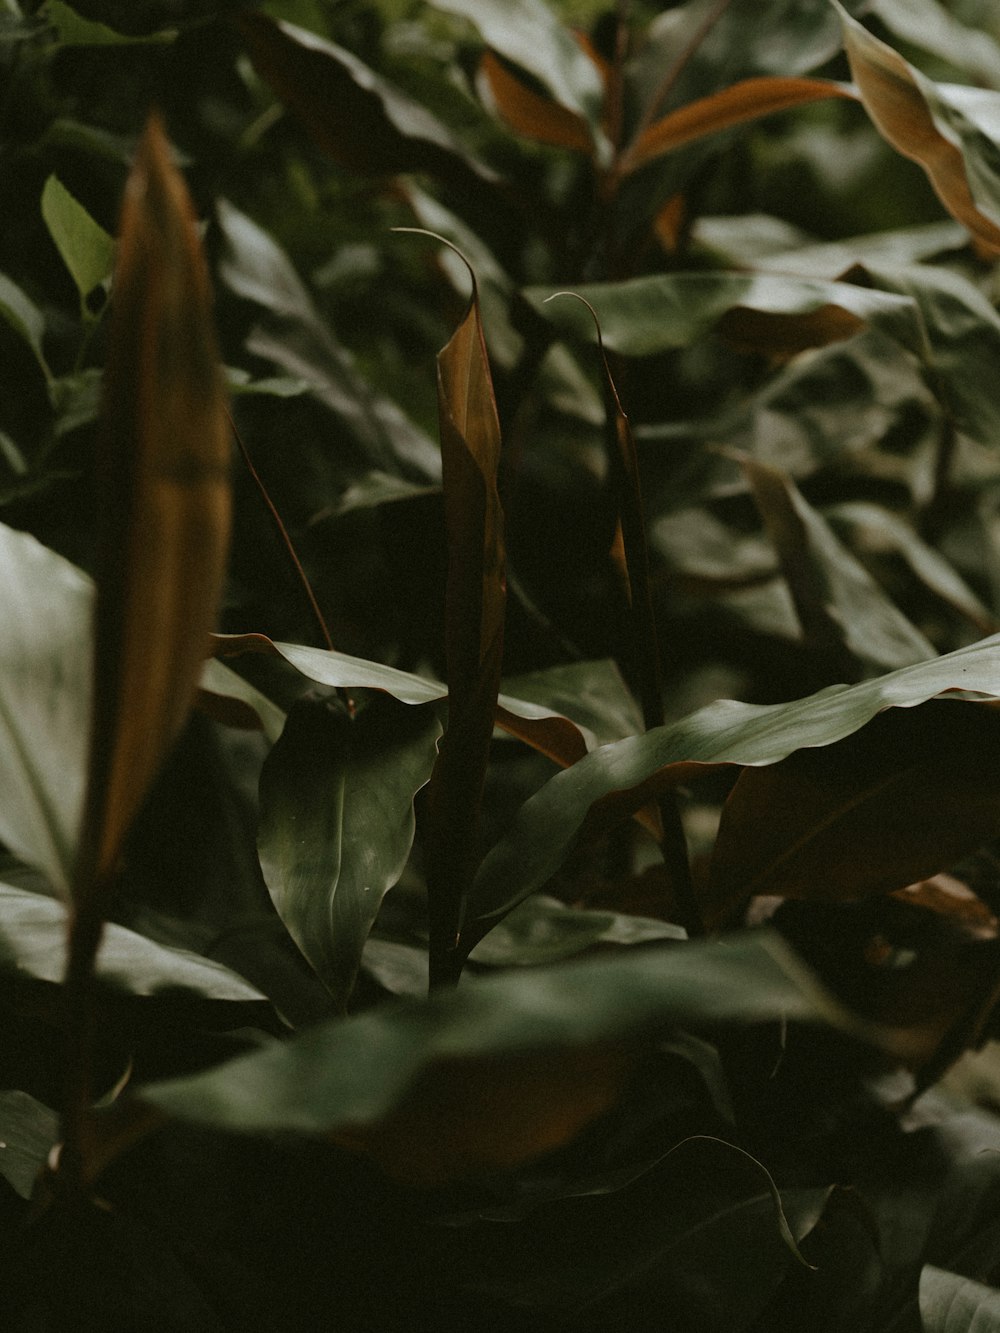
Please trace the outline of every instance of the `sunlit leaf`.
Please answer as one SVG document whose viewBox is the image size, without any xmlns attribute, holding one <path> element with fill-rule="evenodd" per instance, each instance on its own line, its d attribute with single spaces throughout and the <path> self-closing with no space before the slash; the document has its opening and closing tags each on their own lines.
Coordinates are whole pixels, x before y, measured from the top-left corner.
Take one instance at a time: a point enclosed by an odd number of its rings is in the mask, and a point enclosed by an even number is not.
<svg viewBox="0 0 1000 1333">
<path fill-rule="evenodd" d="M 481 61 L 481 68 L 497 111 L 504 122 L 517 133 L 541 142 L 585 153 L 592 152 L 593 139 L 586 121 L 573 111 L 541 95 L 516 76 L 511 69 L 488 50 Z"/>
<path fill-rule="evenodd" d="M 809 505 L 793 482 L 780 470 L 744 455 L 739 460 L 778 556 L 806 638 L 829 655 L 831 669 L 849 673 L 852 659 L 870 662 L 882 668 L 902 666 L 934 656 L 935 649 L 891 601 L 852 554 L 842 546 L 822 516 Z"/>
<path fill-rule="evenodd" d="M 630 146 L 623 158 L 622 171 L 627 174 L 665 154 L 699 138 L 800 105 L 830 98 L 853 98 L 857 95 L 847 86 L 830 81 L 795 77 L 770 76 L 744 80 L 709 96 L 689 103 L 655 121 Z"/>
<path fill-rule="evenodd" d="M 1000 742 L 1000 718 L 991 706 L 938 701 L 913 710 L 889 710 L 852 736 L 830 746 L 801 750 L 773 766 L 744 769 L 725 805 L 712 860 L 706 908 L 714 921 L 730 918 L 751 895 L 763 894 L 820 901 L 850 900 L 897 890 L 944 869 L 975 849 L 1000 828 L 1000 780 L 994 758 Z"/>
<path fill-rule="evenodd" d="M 896 150 L 921 165 L 945 208 L 964 225 L 985 249 L 1000 253 L 1000 161 L 995 148 L 959 109 L 949 105 L 947 96 L 888 45 L 877 38 L 832 0 L 841 17 L 845 47 L 859 94 L 876 128 Z"/>
<path fill-rule="evenodd" d="M 724 699 L 709 705 L 680 722 L 603 747 L 552 779 L 524 804 L 504 837 L 487 853 L 470 894 L 470 913 L 483 934 L 493 921 L 546 882 L 558 870 L 584 825 L 607 827 L 640 809 L 661 789 L 691 780 L 711 764 L 764 765 L 776 763 L 800 748 L 829 745 L 854 733 L 885 708 L 913 707 L 950 690 L 967 690 L 1000 699 L 1000 635 L 979 643 L 854 686 L 837 685 L 788 704 L 754 705 Z"/>
<path fill-rule="evenodd" d="M 50 233 L 76 285 L 82 302 L 98 286 L 110 278 L 114 263 L 115 248 L 113 239 L 91 216 L 54 175 L 48 178 L 42 193 L 41 211 Z"/>
<path fill-rule="evenodd" d="M 245 1133 L 294 1132 L 335 1137 L 373 1153 L 391 1172 L 425 1184 L 526 1159 L 567 1139 L 612 1099 L 624 1069 L 620 1043 L 659 1033 L 664 1027 L 754 1023 L 777 1017 L 852 1025 L 780 940 L 765 932 L 724 941 L 628 951 L 611 958 L 526 970 L 462 984 L 457 991 L 438 992 L 428 1001 L 405 1001 L 307 1031 L 293 1040 L 194 1077 L 146 1087 L 142 1097 L 168 1114 Z"/>
<path fill-rule="evenodd" d="M 406 863 L 415 832 L 414 795 L 430 778 L 442 725 L 434 709 L 406 708 L 385 696 L 375 697 L 353 718 L 323 702 L 301 701 L 293 708 L 281 738 L 268 755 L 261 777 L 258 846 L 262 870 L 275 906 L 291 934 L 341 1008 L 346 1008 L 368 934 L 386 892 L 396 883 Z"/>
<path fill-rule="evenodd" d="M 923 1333 L 996 1333 L 1000 1328 L 1000 1290 L 954 1273 L 926 1264 L 920 1273 L 919 1302 Z"/>
<path fill-rule="evenodd" d="M 87 803 L 74 892 L 85 897 L 112 874 L 128 826 L 192 704 L 212 628 L 225 569 L 229 523 L 229 422 L 211 318 L 211 293 L 190 202 L 158 120 L 148 125 L 130 179 L 123 210 L 101 428 L 101 526 L 95 619 L 95 690 Z"/>
</svg>

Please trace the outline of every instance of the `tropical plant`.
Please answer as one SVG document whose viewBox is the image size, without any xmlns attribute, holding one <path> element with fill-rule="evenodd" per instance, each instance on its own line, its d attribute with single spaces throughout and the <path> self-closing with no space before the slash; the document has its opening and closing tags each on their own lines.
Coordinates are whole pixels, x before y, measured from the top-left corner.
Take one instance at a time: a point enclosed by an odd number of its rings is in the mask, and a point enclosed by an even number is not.
<svg viewBox="0 0 1000 1333">
<path fill-rule="evenodd" d="M 1000 22 L 977 0 L 686 0 L 672 5 L 528 0 L 234 0 L 6 1 L 0 24 L 4 188 L 0 201 L 0 1010 L 0 1194 L 8 1253 L 4 1329 L 443 1329 L 954 1330 L 1000 1328 L 1000 1237 L 995 1220 L 1000 779 L 1000 392 Z"/>
</svg>

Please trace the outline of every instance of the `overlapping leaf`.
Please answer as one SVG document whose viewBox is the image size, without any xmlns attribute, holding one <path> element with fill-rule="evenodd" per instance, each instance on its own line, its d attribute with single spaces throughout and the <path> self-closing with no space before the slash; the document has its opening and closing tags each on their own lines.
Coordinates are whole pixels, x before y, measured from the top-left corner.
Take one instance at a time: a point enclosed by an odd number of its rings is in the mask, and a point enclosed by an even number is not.
<svg viewBox="0 0 1000 1333">
<path fill-rule="evenodd" d="M 990 706 L 933 701 L 915 710 L 890 710 L 852 736 L 830 746 L 801 750 L 769 768 L 745 768 L 725 805 L 712 860 L 706 910 L 714 922 L 733 917 L 751 894 L 766 894 L 819 901 L 841 901 L 895 891 L 946 868 L 1000 831 L 1000 782 L 996 757 L 1000 749 L 1000 715 Z"/>
<path fill-rule="evenodd" d="M 293 1132 L 337 1137 L 372 1152 L 392 1172 L 425 1185 L 528 1158 L 565 1140 L 612 1099 L 624 1070 L 620 1043 L 639 1040 L 663 1027 L 753 1023 L 777 1017 L 851 1025 L 777 937 L 756 932 L 726 941 L 630 952 L 620 957 L 529 970 L 464 984 L 455 992 L 438 993 L 428 1001 L 406 1001 L 313 1029 L 284 1044 L 194 1077 L 146 1087 L 142 1098 L 168 1114 L 244 1133 Z"/>
<path fill-rule="evenodd" d="M 830 745 L 853 734 L 885 708 L 914 707 L 951 690 L 971 691 L 992 699 L 1000 698 L 1000 635 L 968 647 L 854 686 L 837 685 L 788 704 L 754 705 L 725 700 L 711 704 L 676 724 L 603 747 L 552 779 L 522 807 L 506 835 L 491 849 L 480 868 L 470 896 L 470 934 L 487 932 L 490 923 L 543 884 L 555 873 L 583 827 L 605 827 L 640 809 L 660 790 L 689 780 L 711 764 L 770 765 L 801 748 Z"/>
<path fill-rule="evenodd" d="M 481 62 L 481 68 L 497 111 L 505 123 L 516 132 L 537 141 L 583 153 L 591 153 L 594 141 L 586 121 L 582 116 L 535 91 L 491 52 L 487 50 Z"/>
</svg>

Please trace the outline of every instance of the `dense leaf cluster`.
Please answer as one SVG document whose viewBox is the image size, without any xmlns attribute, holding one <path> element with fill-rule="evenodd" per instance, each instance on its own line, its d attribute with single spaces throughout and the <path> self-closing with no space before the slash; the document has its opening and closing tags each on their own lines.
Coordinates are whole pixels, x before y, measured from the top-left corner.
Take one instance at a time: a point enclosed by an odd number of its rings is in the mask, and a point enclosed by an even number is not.
<svg viewBox="0 0 1000 1333">
<path fill-rule="evenodd" d="M 997 1229 L 1000 749 L 1000 22 L 978 0 L 574 0 L 269 0 L 7 0 L 0 18 L 0 1165 L 4 1329 L 697 1330 L 955 1333 L 1000 1328 L 1000 1234 Z"/>
</svg>

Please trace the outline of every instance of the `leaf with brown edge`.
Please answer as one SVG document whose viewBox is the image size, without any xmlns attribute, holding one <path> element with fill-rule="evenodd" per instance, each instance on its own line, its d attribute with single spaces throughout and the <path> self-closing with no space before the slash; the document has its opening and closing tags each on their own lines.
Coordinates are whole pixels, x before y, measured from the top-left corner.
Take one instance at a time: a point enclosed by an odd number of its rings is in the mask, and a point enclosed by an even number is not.
<svg viewBox="0 0 1000 1333">
<path fill-rule="evenodd" d="M 510 67 L 490 51 L 486 51 L 479 65 L 499 116 L 515 132 L 536 141 L 588 154 L 592 153 L 594 147 L 592 133 L 583 117 L 536 91 L 514 73 Z"/>
<path fill-rule="evenodd" d="M 993 705 L 939 700 L 915 709 L 895 709 L 881 715 L 853 735 L 827 747 L 802 749 L 768 768 L 745 768 L 726 802 L 711 863 L 705 912 L 716 926 L 732 919 L 749 897 L 762 894 L 824 902 L 846 901 L 899 890 L 941 872 L 1000 830 L 1000 714 Z"/>
<path fill-rule="evenodd" d="M 427 869 L 431 983 L 456 980 L 462 966 L 458 946 L 465 898 L 479 859 L 479 814 L 499 691 L 506 601 L 504 517 L 496 483 L 501 444 L 499 421 L 481 320 L 475 273 L 457 249 L 469 270 L 472 288 L 468 309 L 452 337 L 438 355 L 438 399 L 448 563 L 445 615 L 445 642 L 448 694 L 448 725 L 441 740 L 428 794 Z M 449 246 L 455 248 L 434 233 L 421 232 Z"/>
<path fill-rule="evenodd" d="M 369 68 L 352 53 L 305 30 L 258 13 L 243 13 L 234 20 L 257 72 L 304 125 L 317 145 L 337 162 L 351 170 L 367 174 L 391 174 L 421 169 L 472 192 L 497 181 L 495 174 L 471 156 L 443 123 L 424 107 Z"/>
<path fill-rule="evenodd" d="M 211 292 L 191 204 L 159 119 L 153 116 L 147 125 L 127 186 L 122 216 L 100 429 L 99 488 L 101 503 L 95 620 L 95 687 L 87 797 L 73 890 L 78 907 L 113 875 L 124 835 L 166 753 L 191 709 L 209 646 L 226 565 L 230 514 L 228 416 L 211 315 Z"/>
<path fill-rule="evenodd" d="M 693 141 L 792 107 L 830 98 L 856 99 L 856 93 L 848 86 L 833 81 L 798 77 L 771 76 L 749 78 L 711 95 L 687 104 L 661 118 L 644 130 L 623 157 L 622 174 L 631 173 L 659 157 Z"/>
<path fill-rule="evenodd" d="M 844 45 L 860 98 L 877 129 L 890 145 L 923 168 L 934 190 L 949 213 L 967 228 L 977 243 L 989 254 L 1000 254 L 1000 181 L 978 142 L 984 137 L 958 105 L 950 105 L 948 97 L 893 49 L 848 15 L 836 0 L 831 0 L 841 19 Z"/>
</svg>

